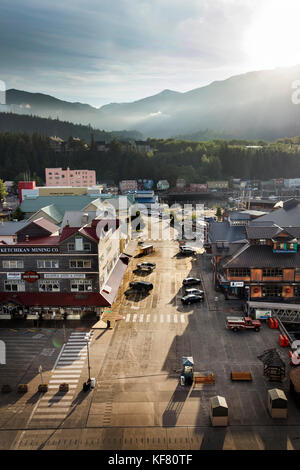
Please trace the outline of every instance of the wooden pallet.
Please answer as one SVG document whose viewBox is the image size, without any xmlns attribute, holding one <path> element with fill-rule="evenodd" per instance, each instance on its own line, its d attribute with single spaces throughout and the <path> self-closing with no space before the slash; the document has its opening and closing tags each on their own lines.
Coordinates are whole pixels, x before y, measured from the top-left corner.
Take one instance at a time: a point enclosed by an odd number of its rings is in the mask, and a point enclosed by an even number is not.
<svg viewBox="0 0 300 470">
<path fill-rule="evenodd" d="M 252 376 L 250 372 L 231 372 L 231 380 L 234 381 L 252 381 Z"/>
<path fill-rule="evenodd" d="M 215 381 L 214 374 L 210 374 L 209 376 L 203 376 L 195 374 L 194 375 L 194 384 L 215 384 Z"/>
</svg>

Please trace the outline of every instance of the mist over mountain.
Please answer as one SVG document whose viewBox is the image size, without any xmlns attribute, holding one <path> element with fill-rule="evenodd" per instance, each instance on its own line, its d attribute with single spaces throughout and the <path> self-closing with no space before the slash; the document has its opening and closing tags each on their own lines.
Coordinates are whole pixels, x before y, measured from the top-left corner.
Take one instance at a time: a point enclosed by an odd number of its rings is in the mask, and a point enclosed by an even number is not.
<svg viewBox="0 0 300 470">
<path fill-rule="evenodd" d="M 292 104 L 293 83 L 300 78 L 300 64 L 293 67 L 251 72 L 240 75 L 183 93 L 167 90 L 153 96 L 129 103 L 111 103 L 98 109 L 86 104 L 66 102 L 47 95 L 30 93 L 11 89 L 7 91 L 7 105 L 13 113 L 34 114 L 39 116 L 57 118 L 75 123 L 88 124 L 107 131 L 124 129 L 141 131 L 145 136 L 165 138 L 174 136 L 200 133 L 210 129 L 213 135 L 228 136 L 232 138 L 241 138 L 273 140 L 284 136 L 291 137 L 300 134 L 300 105 Z"/>
</svg>

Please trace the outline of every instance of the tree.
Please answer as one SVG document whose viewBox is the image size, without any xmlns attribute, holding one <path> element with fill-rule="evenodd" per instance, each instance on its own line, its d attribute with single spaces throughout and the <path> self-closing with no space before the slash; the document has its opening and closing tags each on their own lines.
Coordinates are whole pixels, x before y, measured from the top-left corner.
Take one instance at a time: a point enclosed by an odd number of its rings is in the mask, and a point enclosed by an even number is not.
<svg viewBox="0 0 300 470">
<path fill-rule="evenodd" d="M 217 207 L 216 214 L 216 218 L 217 216 L 218 221 L 221 221 L 222 217 L 222 211 L 221 207 Z"/>
<path fill-rule="evenodd" d="M 18 206 L 12 214 L 12 216 L 11 214 L 12 219 L 23 220 L 24 218 L 24 214 L 22 210 L 21 210 L 19 206 Z"/>
<path fill-rule="evenodd" d="M 8 195 L 7 189 L 2 179 L 0 179 L 0 198 L 1 202 L 5 201 L 6 199 L 7 193 Z"/>
</svg>

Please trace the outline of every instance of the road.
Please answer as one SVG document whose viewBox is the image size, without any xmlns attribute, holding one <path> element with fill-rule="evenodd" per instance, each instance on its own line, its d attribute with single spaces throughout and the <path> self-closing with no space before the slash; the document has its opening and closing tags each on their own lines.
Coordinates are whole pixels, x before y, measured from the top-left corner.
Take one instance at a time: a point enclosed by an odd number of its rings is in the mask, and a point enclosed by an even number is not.
<svg viewBox="0 0 300 470">
<path fill-rule="evenodd" d="M 96 388 L 88 393 L 81 392 L 82 383 L 87 377 L 87 359 L 81 331 L 68 330 L 67 345 L 57 351 L 49 363 L 47 381 L 54 387 L 62 380 L 70 382 L 70 393 L 63 397 L 57 395 L 57 388 L 52 389 L 44 396 L 34 398 L 33 389 L 23 400 L 14 393 L 1 396 L 0 401 L 8 400 L 12 409 L 20 402 L 24 404 L 14 425 L 3 419 L 0 434 L 0 448 L 23 449 L 203 449 L 300 449 L 300 413 L 289 394 L 288 378 L 280 384 L 269 383 L 263 375 L 263 365 L 256 357 L 266 349 L 277 347 L 278 332 L 264 325 L 260 333 L 246 331 L 236 334 L 225 329 L 225 315 L 236 313 L 240 307 L 239 302 L 225 300 L 213 291 L 210 259 L 204 255 L 189 257 L 178 256 L 178 244 L 171 240 L 154 240 L 155 252 L 142 260 L 156 262 L 156 268 L 152 273 L 141 276 L 132 272 L 141 258 L 133 258 L 130 263 L 110 317 L 120 320 L 112 321 L 114 329 L 95 330 L 90 343 L 91 376 L 96 378 Z M 194 357 L 196 372 L 215 373 L 215 385 L 180 386 L 181 359 L 185 355 Z M 205 293 L 205 303 L 183 307 L 180 300 L 182 293 L 182 279 L 188 275 L 200 275 Z M 272 420 L 267 411 L 267 390 L 276 387 L 284 389 L 289 399 L 289 416 L 287 420 Z M 225 396 L 229 407 L 229 426 L 225 428 L 212 428 L 209 413 L 209 398 L 216 395 Z M 153 283 L 155 288 L 145 298 L 139 294 L 127 300 L 123 294 L 131 281 L 142 278 Z M 250 371 L 253 377 L 252 383 L 233 383 L 230 379 L 230 371 Z M 46 348 L 40 337 L 40 350 Z M 288 364 L 287 350 L 283 356 Z"/>
</svg>

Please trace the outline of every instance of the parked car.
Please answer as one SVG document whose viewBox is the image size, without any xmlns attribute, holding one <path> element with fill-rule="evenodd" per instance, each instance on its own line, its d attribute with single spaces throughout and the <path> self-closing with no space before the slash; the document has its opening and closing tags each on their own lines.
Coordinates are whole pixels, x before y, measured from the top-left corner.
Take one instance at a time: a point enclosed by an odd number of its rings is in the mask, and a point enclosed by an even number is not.
<svg viewBox="0 0 300 470">
<path fill-rule="evenodd" d="M 185 294 L 188 295 L 198 295 L 203 297 L 204 299 L 204 291 L 196 288 L 188 288 L 190 289 L 185 289 Z"/>
<path fill-rule="evenodd" d="M 182 303 L 188 305 L 193 303 L 197 303 L 203 301 L 204 299 L 204 297 L 200 295 L 193 294 L 189 294 L 181 298 Z"/>
<path fill-rule="evenodd" d="M 139 291 L 145 291 L 147 292 L 153 289 L 153 284 L 145 281 L 135 281 L 130 283 L 130 288 Z"/>
<path fill-rule="evenodd" d="M 180 253 L 184 255 L 195 255 L 196 253 L 197 252 L 193 249 L 195 248 L 184 246 L 180 246 Z"/>
<path fill-rule="evenodd" d="M 201 284 L 201 280 L 197 278 L 192 277 L 188 277 L 183 280 L 183 284 L 184 286 L 195 285 Z"/>
<path fill-rule="evenodd" d="M 145 269 L 146 270 L 150 270 L 148 271 L 155 269 L 156 265 L 155 263 L 149 262 L 144 262 L 137 264 L 137 269 L 141 270 Z"/>
</svg>

